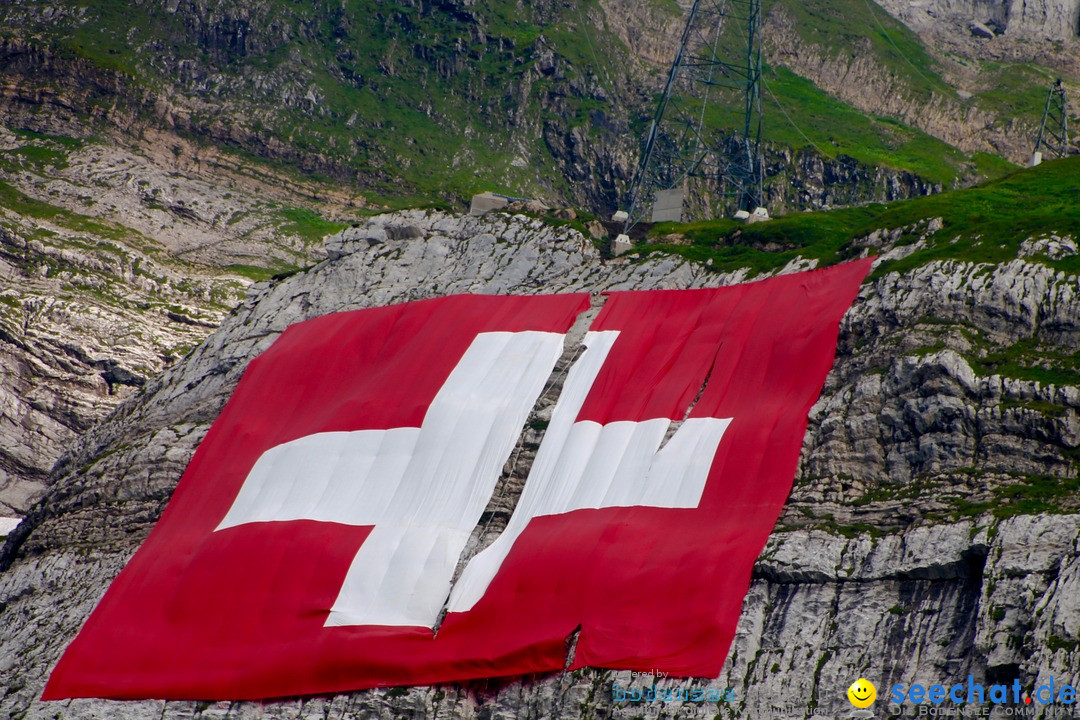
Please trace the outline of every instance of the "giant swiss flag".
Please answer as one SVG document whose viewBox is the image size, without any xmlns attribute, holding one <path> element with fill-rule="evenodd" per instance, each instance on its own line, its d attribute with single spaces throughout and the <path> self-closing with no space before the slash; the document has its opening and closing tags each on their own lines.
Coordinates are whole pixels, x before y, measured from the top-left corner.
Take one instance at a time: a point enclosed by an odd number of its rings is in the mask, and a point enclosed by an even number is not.
<svg viewBox="0 0 1080 720">
<path fill-rule="evenodd" d="M 568 639 L 580 629 L 570 666 L 665 671 L 676 676 L 717 676 L 727 655 L 753 566 L 791 487 L 809 411 L 832 363 L 838 325 L 870 266 L 863 261 L 716 290 L 611 292 L 572 364 L 519 501 L 505 531 L 479 554 L 462 555 L 534 405 L 549 383 L 567 331 L 589 302 L 586 294 L 520 297 L 457 296 L 325 316 L 294 325 L 251 365 L 195 454 L 156 528 L 113 584 L 51 674 L 43 698 L 253 699 L 556 671 L 568 666 Z"/>
</svg>

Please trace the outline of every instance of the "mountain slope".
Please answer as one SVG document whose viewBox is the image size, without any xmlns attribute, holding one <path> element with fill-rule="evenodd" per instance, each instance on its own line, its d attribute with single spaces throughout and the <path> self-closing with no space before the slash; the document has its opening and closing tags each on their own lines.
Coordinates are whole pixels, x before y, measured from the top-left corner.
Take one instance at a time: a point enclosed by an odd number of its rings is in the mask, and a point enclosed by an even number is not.
<svg viewBox="0 0 1080 720">
<path fill-rule="evenodd" d="M 813 413 L 792 498 L 755 572 L 734 648 L 717 686 L 735 688 L 734 704 L 679 708 L 687 717 L 804 717 L 811 708 L 841 713 L 844 687 L 861 674 L 879 683 L 964 679 L 1079 682 L 1080 312 L 1080 157 L 1014 172 L 1027 154 L 1048 78 L 1058 72 L 1077 90 L 1077 44 L 1069 0 L 1029 3 L 866 0 L 776 0 L 766 3 L 766 133 L 772 209 L 853 208 L 794 214 L 751 226 L 725 221 L 655 227 L 635 253 L 613 260 L 571 227 L 524 216 L 475 218 L 416 210 L 368 218 L 375 211 L 421 203 L 453 207 L 481 188 L 528 194 L 606 212 L 619 204 L 683 11 L 669 0 L 601 0 L 582 4 L 261 0 L 69 0 L 46 4 L 21 0 L 0 5 L 0 476 L 0 516 L 27 516 L 0 551 L 0 710 L 16 718 L 433 716 L 636 717 L 647 709 L 610 703 L 611 682 L 629 683 L 628 675 L 593 671 L 468 688 L 421 688 L 267 704 L 35 702 L 51 664 L 159 515 L 189 458 L 248 361 L 290 322 L 320 313 L 448 293 L 716 285 L 873 252 L 882 258 L 842 327 L 836 366 Z M 730 106 L 717 105 L 709 122 L 720 133 L 738 125 Z M 491 530 L 498 531 L 511 508 L 493 504 Z M 970 35 L 970 20 L 991 24 L 992 39 Z M 966 190 L 921 196 L 987 177 L 995 180 Z M 528 459 L 540 436 L 521 438 Z"/>
<path fill-rule="evenodd" d="M 947 259 L 930 253 L 943 227 L 964 237 L 973 199 L 1003 192 L 1024 205 L 1024 182 L 1055 174 L 1061 166 L 1048 165 L 995 184 L 934 198 L 941 205 L 877 209 L 886 222 L 850 239 L 848 210 L 817 217 L 839 241 L 832 260 L 871 248 L 896 263 L 881 262 L 842 324 L 836 363 L 812 413 L 792 497 L 757 567 L 732 652 L 715 686 L 734 688 L 733 703 L 670 706 L 686 717 L 803 717 L 812 709 L 835 716 L 847 708 L 843 692 L 853 677 L 868 677 L 880 687 L 916 681 L 1004 681 L 1077 683 L 1080 512 L 1080 382 L 1073 353 L 1080 344 L 1080 280 L 1077 275 L 1075 216 L 1042 223 L 1033 235 L 1004 243 L 1011 257 Z M 522 216 L 460 217 L 439 212 L 411 211 L 371 218 L 329 239 L 326 261 L 254 292 L 204 344 L 146 385 L 58 463 L 47 494 L 4 546 L 0 560 L 0 618 L 11 631 L 0 637 L 0 707 L 17 717 L 323 717 L 342 713 L 395 718 L 405 711 L 420 717 L 632 717 L 652 708 L 611 704 L 611 682 L 631 683 L 628 673 L 593 671 L 459 687 L 375 691 L 266 704 L 84 701 L 46 704 L 34 701 L 53 661 L 160 513 L 184 467 L 249 361 L 291 322 L 323 313 L 457 292 L 547 292 L 614 288 L 711 286 L 746 279 L 752 270 L 717 271 L 666 253 L 607 261 L 579 232 Z M 499 532 L 511 511 L 499 497 L 482 531 Z M 540 439 L 535 429 L 524 434 L 518 487 Z M 790 257 L 784 247 L 758 246 L 794 269 L 818 258 Z M 929 253 L 901 258 L 913 234 Z M 701 687 L 703 682 L 662 681 L 662 687 Z"/>
<path fill-rule="evenodd" d="M 134 2 L 68 2 L 44 9 L 33 3 L 11 3 L 0 9 L 0 48 L 6 85 L 2 109 L 12 123 L 29 126 L 96 119 L 135 135 L 150 127 L 358 185 L 374 200 L 407 196 L 456 201 L 482 188 L 538 195 L 607 212 L 617 206 L 630 175 L 652 101 L 677 40 L 682 17 L 675 3 L 616 0 L 581 5 L 490 3 L 285 2 L 281 0 Z M 784 147 L 849 155 L 866 164 L 911 171 L 927 182 L 946 185 L 1001 173 L 1003 164 L 972 152 L 997 153 L 1016 163 L 1026 160 L 1041 105 L 1034 100 L 1016 108 L 993 96 L 999 74 L 1017 72 L 1012 66 L 957 72 L 958 62 L 937 56 L 913 33 L 867 0 L 777 0 L 766 4 L 767 136 L 775 143 L 781 167 Z M 736 125 L 724 104 L 712 121 L 719 131 Z M 780 196 L 782 206 L 802 201 Z M 935 135 L 963 152 L 932 140 Z"/>
<path fill-rule="evenodd" d="M 673 2 L 613 0 L 579 5 L 490 3 L 287 2 L 283 0 L 127 2 L 61 2 L 0 5 L 0 199 L 4 284 L 0 289 L 6 413 L 0 425 L 0 517 L 20 514 L 42 484 L 57 453 L 132 390 L 203 338 L 243 294 L 245 284 L 321 260 L 320 239 L 378 207 L 459 203 L 477 189 L 497 189 L 608 212 L 620 204 L 657 87 L 683 23 L 683 9 Z M 983 18 L 984 6 L 956 4 L 950 22 L 967 14 L 1003 24 L 994 46 L 1013 48 L 1005 59 L 968 40 L 942 53 L 940 24 L 911 21 L 919 36 L 867 0 L 772 0 L 765 4 L 766 201 L 774 212 L 911 198 L 1012 170 L 997 153 L 1022 161 L 1040 103 L 1044 66 L 1069 72 L 1077 42 L 1051 22 L 1051 41 L 1032 40 L 1028 15 Z M 759 246 L 794 227 L 783 258 L 733 240 L 734 226 L 718 226 L 722 247 L 706 241 L 678 251 L 725 266 L 776 267 L 798 254 L 825 259 L 866 222 L 893 221 L 865 207 L 821 221 L 847 230 L 819 247 L 798 228 L 819 222 L 817 214 L 747 231 Z M 740 125 L 734 97 L 713 106 L 708 122 L 720 134 Z M 1065 18 L 1054 0 L 1048 18 Z M 986 258 L 1015 256 L 1011 246 Z"/>
<path fill-rule="evenodd" d="M 988 263 L 1006 262 L 1018 256 L 1030 257 L 1055 270 L 1075 274 L 1080 268 L 1080 260 L 1069 244 L 1080 235 L 1080 158 L 1075 157 L 1049 162 L 966 189 L 889 204 L 870 204 L 830 212 L 793 213 L 762 224 L 747 225 L 730 219 L 686 224 L 660 224 L 652 227 L 650 252 L 673 252 L 728 272 L 743 268 L 775 271 L 799 256 L 831 264 L 861 251 L 879 253 L 884 245 L 891 244 L 883 268 L 911 268 L 939 258 Z"/>
</svg>

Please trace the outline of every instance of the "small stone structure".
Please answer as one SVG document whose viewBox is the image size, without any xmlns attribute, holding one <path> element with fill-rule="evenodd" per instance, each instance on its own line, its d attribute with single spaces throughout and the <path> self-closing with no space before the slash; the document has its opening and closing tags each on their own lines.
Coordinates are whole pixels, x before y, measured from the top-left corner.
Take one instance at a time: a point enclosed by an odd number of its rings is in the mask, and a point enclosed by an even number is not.
<svg viewBox="0 0 1080 720">
<path fill-rule="evenodd" d="M 624 234 L 620 234 L 611 242 L 611 251 L 612 255 L 617 257 L 630 251 L 633 249 L 633 245 L 628 235 Z"/>
<path fill-rule="evenodd" d="M 770 220 L 771 218 L 766 208 L 759 206 L 753 210 L 746 219 L 746 223 L 750 224 L 758 222 L 762 222 Z"/>
<path fill-rule="evenodd" d="M 469 214 L 475 216 L 481 216 L 493 210 L 498 210 L 504 208 L 511 203 L 511 198 L 491 192 L 483 192 L 472 197 Z"/>
<path fill-rule="evenodd" d="M 651 219 L 651 223 L 666 222 L 682 222 L 683 205 L 685 194 L 685 187 L 680 187 L 667 190 L 660 190 L 656 192 Z"/>
</svg>

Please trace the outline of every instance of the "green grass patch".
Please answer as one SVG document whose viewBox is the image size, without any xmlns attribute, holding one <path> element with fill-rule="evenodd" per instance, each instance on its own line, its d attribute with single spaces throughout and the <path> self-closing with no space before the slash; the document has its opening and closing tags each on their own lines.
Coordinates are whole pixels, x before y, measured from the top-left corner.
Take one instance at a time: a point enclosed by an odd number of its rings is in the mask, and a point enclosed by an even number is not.
<svg viewBox="0 0 1080 720">
<path fill-rule="evenodd" d="M 322 241 L 325 236 L 338 232 L 346 228 L 348 224 L 328 221 L 309 209 L 287 208 L 277 211 L 287 222 L 279 226 L 282 232 L 302 238 L 306 244 L 315 244 Z"/>
<path fill-rule="evenodd" d="M 0 153 L 0 165 L 7 168 L 32 168 L 40 170 L 48 168 L 61 169 L 68 167 L 67 155 L 65 152 L 51 148 L 37 145 L 27 145 L 16 149 Z"/>
<path fill-rule="evenodd" d="M 649 252 L 678 254 L 696 262 L 707 263 L 710 259 L 714 270 L 731 271 L 746 267 L 756 274 L 779 269 L 798 256 L 818 259 L 822 265 L 834 264 L 848 257 L 844 252 L 858 228 L 870 226 L 880 215 L 883 205 L 869 205 L 855 208 L 807 213 L 793 213 L 767 222 L 748 225 L 733 220 L 722 220 L 685 224 L 664 223 L 653 226 L 649 236 L 660 243 L 647 247 Z M 674 232 L 692 240 L 690 245 L 664 244 L 663 236 Z"/>
<path fill-rule="evenodd" d="M 803 42 L 817 46 L 825 52 L 834 56 L 850 53 L 871 57 L 890 74 L 904 81 L 913 97 L 928 99 L 932 93 L 954 95 L 937 70 L 938 64 L 927 52 L 916 34 L 870 0 L 766 0 L 763 9 L 766 14 L 777 5 L 782 5 L 784 9 L 795 21 L 794 30 Z"/>
<path fill-rule="evenodd" d="M 1056 76 L 1053 72 L 1031 64 L 990 62 L 983 62 L 982 67 L 985 77 L 986 90 L 978 91 L 969 102 L 981 108 L 987 109 L 999 114 L 1002 123 L 1015 118 L 1024 120 L 1032 124 L 1040 122 L 1050 86 Z"/>
<path fill-rule="evenodd" d="M 68 229 L 110 239 L 126 241 L 137 235 L 135 231 L 125 227 L 69 211 L 63 208 L 29 197 L 7 183 L 0 181 L 0 206 L 22 215 L 39 220 L 50 222 Z"/>
<path fill-rule="evenodd" d="M 988 512 L 998 519 L 1002 519 L 1019 515 L 1048 514 L 1075 511 L 1080 493 L 1080 476 L 1062 478 L 1044 475 L 1033 475 L 1017 479 L 1012 483 L 993 488 L 993 499 L 979 502 L 968 501 L 961 498 L 954 499 L 954 515 L 958 517 L 976 517 Z"/>
<path fill-rule="evenodd" d="M 276 273 L 280 272 L 280 268 L 273 269 L 259 266 L 243 264 L 232 264 L 224 267 L 223 270 L 228 273 L 241 276 L 256 282 L 268 281 L 273 278 Z"/>
<path fill-rule="evenodd" d="M 1000 407 L 1004 410 L 1017 409 L 1028 410 L 1052 417 L 1064 417 L 1068 410 L 1065 407 L 1042 401 L 1002 401 Z"/>
<path fill-rule="evenodd" d="M 1040 347 L 1035 339 L 1026 339 L 1007 347 L 990 350 L 981 356 L 967 358 L 974 370 L 982 375 L 1000 374 L 1009 377 L 1040 382 L 1045 385 L 1065 386 L 1069 385 L 1080 386 L 1080 352 L 1066 353 L 1052 347 L 1048 348 Z M 1062 409 L 1050 405 L 1047 411 L 1056 408 L 1059 413 Z M 1037 405 L 1029 404 L 1032 409 L 1038 409 Z"/>
<path fill-rule="evenodd" d="M 993 178 L 1015 169 L 1014 165 L 1000 158 L 983 153 L 970 155 L 924 132 L 891 118 L 869 114 L 835 99 L 806 79 L 782 67 L 765 68 L 764 76 L 767 87 L 762 96 L 763 109 L 767 119 L 762 129 L 765 141 L 796 148 L 814 147 L 830 158 L 846 155 L 864 164 L 909 171 L 927 180 L 948 187 L 959 177 Z M 707 117 L 711 127 L 737 131 L 744 120 L 736 96 L 726 93 L 726 102 L 711 104 Z"/>
<path fill-rule="evenodd" d="M 820 529 L 835 535 L 851 539 L 867 534 L 874 538 L 880 538 L 886 533 L 881 527 L 865 523 L 844 523 L 837 521 L 830 512 L 821 516 L 807 515 L 810 519 L 809 527 Z"/>
<path fill-rule="evenodd" d="M 909 224 L 925 217 L 943 217 L 946 226 L 935 237 L 931 247 L 899 261 L 884 264 L 877 272 L 906 270 L 934 259 L 958 259 L 979 262 L 998 263 L 1016 258 L 1022 240 L 1049 232 L 1080 237 L 1080 204 L 1075 201 L 1080 195 L 1080 157 L 1074 157 L 1047 162 L 1035 168 L 1018 171 L 1003 178 L 966 190 L 932 196 L 890 206 L 881 218 L 888 228 Z M 1075 256 L 1059 260 L 1046 260 L 1046 264 L 1070 274 L 1080 273 L 1080 257 Z"/>
<path fill-rule="evenodd" d="M 19 137 L 33 141 L 60 146 L 69 151 L 79 150 L 89 142 L 96 142 L 95 138 L 78 138 L 44 133 L 28 129 L 16 128 L 11 128 L 12 132 Z"/>
<path fill-rule="evenodd" d="M 1080 643 L 1075 640 L 1067 640 L 1055 634 L 1051 634 L 1047 641 L 1047 647 L 1051 652 L 1055 652 L 1059 650 L 1064 650 L 1068 653 L 1075 652 Z"/>
<path fill-rule="evenodd" d="M 852 242 L 874 230 L 912 226 L 929 218 L 942 217 L 943 228 L 928 238 L 928 246 L 900 260 L 882 263 L 872 277 L 879 277 L 888 272 L 905 272 L 932 261 L 954 259 L 979 263 L 999 263 L 1017 258 L 1022 240 L 1048 232 L 1080 238 L 1080 156 L 1045 163 L 1035 168 L 1020 170 L 978 186 L 905 201 L 810 213 L 793 213 L 749 226 L 728 219 L 686 224 L 663 223 L 652 227 L 648 236 L 653 245 L 641 247 L 644 253 L 674 253 L 703 264 L 711 259 L 713 270 L 730 272 L 745 267 L 757 273 L 778 270 L 796 256 L 818 259 L 823 266 L 854 257 L 861 250 Z M 1058 260 L 1042 259 L 1047 265 L 1070 274 L 1080 274 L 1080 256 Z M 690 244 L 664 243 L 665 235 L 683 235 Z"/>
</svg>

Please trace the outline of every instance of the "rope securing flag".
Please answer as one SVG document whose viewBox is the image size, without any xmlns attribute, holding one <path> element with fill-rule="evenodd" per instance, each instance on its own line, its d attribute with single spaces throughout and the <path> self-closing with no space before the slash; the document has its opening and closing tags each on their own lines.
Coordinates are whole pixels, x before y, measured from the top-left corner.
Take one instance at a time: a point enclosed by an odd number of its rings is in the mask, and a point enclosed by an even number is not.
<svg viewBox="0 0 1080 720">
<path fill-rule="evenodd" d="M 293 325 L 253 361 L 193 457 L 157 526 L 110 588 L 54 669 L 42 699 L 81 697 L 242 700 L 558 671 L 567 666 L 567 638 L 581 628 L 571 666 L 664 671 L 674 676 L 717 676 L 726 657 L 755 562 L 790 490 L 807 421 L 833 359 L 839 322 L 871 265 L 866 260 L 717 289 L 616 292 L 609 294 L 568 374 L 519 501 L 503 533 L 454 573 L 535 403 L 552 375 L 572 323 L 590 305 L 587 293 L 541 296 L 455 296 L 324 316 Z"/>
</svg>

